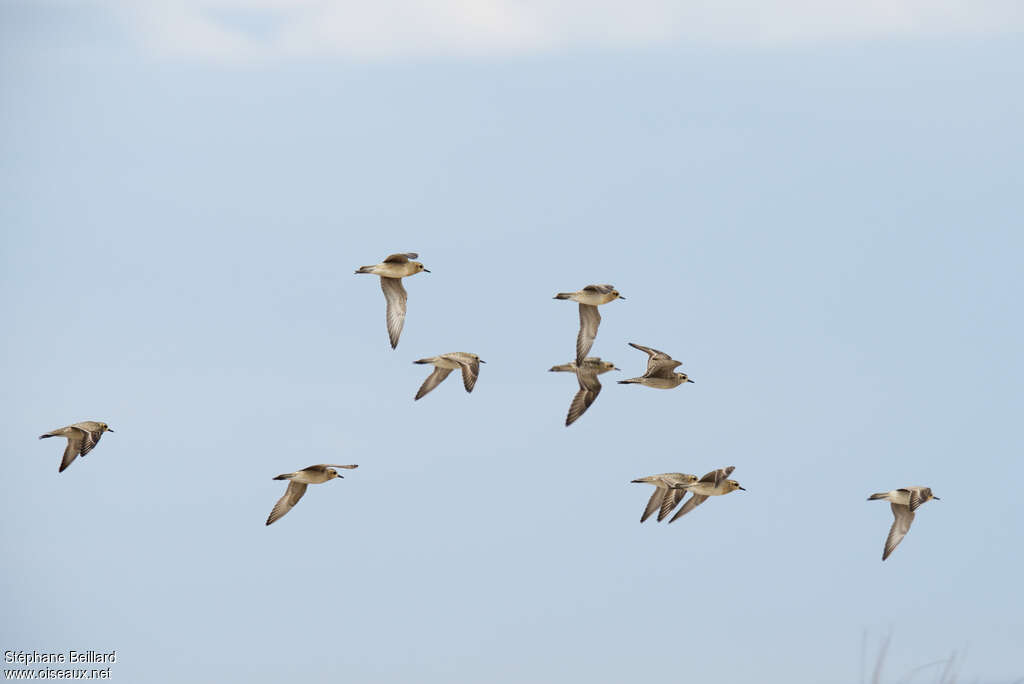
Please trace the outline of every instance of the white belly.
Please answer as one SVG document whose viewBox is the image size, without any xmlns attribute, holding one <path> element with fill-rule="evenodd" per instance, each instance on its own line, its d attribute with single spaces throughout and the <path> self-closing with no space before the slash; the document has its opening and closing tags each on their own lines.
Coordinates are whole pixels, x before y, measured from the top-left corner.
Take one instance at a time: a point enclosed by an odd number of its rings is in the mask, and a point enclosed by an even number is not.
<svg viewBox="0 0 1024 684">
<path fill-rule="evenodd" d="M 676 387 L 682 382 L 677 376 L 670 379 L 666 378 L 648 378 L 644 379 L 644 384 L 652 388 L 665 389 L 671 389 Z"/>
<path fill-rule="evenodd" d="M 611 301 L 615 298 L 614 295 L 584 292 L 578 292 L 573 296 L 573 300 L 583 304 L 594 306 L 597 306 Z"/>
<path fill-rule="evenodd" d="M 298 482 L 306 484 L 317 484 L 326 482 L 328 479 L 328 475 L 326 472 L 322 473 L 308 473 L 304 472 L 295 476 L 292 480 Z"/>
<path fill-rule="evenodd" d="M 416 273 L 415 266 L 411 263 L 403 263 L 399 264 L 389 263 L 381 263 L 373 267 L 373 274 L 394 278 L 402 278 Z"/>
</svg>

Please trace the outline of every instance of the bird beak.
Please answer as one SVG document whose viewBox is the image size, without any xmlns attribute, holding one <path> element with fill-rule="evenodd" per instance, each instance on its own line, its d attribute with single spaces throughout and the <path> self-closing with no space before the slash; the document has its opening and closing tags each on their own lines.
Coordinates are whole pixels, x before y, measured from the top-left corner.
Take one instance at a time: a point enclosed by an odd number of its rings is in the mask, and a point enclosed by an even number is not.
<svg viewBox="0 0 1024 684">
<path fill-rule="evenodd" d="M 114 430 L 112 430 L 112 429 L 108 427 L 107 430 L 109 432 L 114 432 Z M 935 498 L 934 496 L 933 498 Z"/>
<path fill-rule="evenodd" d="M 616 367 L 612 367 L 614 368 L 611 370 L 620 371 L 622 370 Z"/>
<path fill-rule="evenodd" d="M 478 361 L 481 363 L 485 363 L 487 362 L 481 359 Z"/>
<path fill-rule="evenodd" d="M 425 268 L 424 267 L 423 271 L 429 273 L 431 273 L 431 271 Z"/>
<path fill-rule="evenodd" d="M 747 491 L 744 487 L 740 486 L 737 488 L 744 491 Z"/>
<path fill-rule="evenodd" d="M 626 300 L 626 298 L 624 296 L 620 295 L 617 297 L 621 300 Z"/>
<path fill-rule="evenodd" d="M 692 379 L 688 379 L 687 382 L 691 383 L 695 383 L 694 382 Z"/>
<path fill-rule="evenodd" d="M 932 499 L 933 498 L 935 500 L 941 500 L 940 497 L 937 497 L 933 495 Z"/>
</svg>

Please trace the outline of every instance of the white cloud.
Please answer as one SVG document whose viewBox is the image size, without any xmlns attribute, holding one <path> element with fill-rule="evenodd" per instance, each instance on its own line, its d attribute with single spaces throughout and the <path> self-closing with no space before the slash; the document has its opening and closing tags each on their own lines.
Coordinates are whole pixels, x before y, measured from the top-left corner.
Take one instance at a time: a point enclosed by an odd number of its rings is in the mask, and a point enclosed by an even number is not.
<svg viewBox="0 0 1024 684">
<path fill-rule="evenodd" d="M 430 55 L 476 56 L 529 54 L 583 47 L 593 48 L 684 43 L 698 44 L 767 45 L 894 36 L 950 35 L 1013 31 L 1024 29 L 1024 0 L 629 0 L 297 0 L 109 0 L 149 46 L 166 53 L 213 60 L 244 61 L 310 56 L 335 56 L 358 59 L 383 59 Z"/>
</svg>

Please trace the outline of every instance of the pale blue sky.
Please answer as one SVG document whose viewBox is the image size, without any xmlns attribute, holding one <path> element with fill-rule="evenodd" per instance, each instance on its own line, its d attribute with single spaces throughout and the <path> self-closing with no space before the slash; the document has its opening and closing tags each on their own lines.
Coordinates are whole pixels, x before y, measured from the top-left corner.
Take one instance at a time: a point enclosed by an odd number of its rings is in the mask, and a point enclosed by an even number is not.
<svg viewBox="0 0 1024 684">
<path fill-rule="evenodd" d="M 577 26 L 512 35 L 491 54 L 485 30 L 465 49 L 445 50 L 447 36 L 384 36 L 373 50 L 232 43 L 209 33 L 161 33 L 116 3 L 0 3 L 0 250 L 5 490 L 0 506 L 6 561 L 0 575 L 0 650 L 118 650 L 115 681 L 391 681 L 821 683 L 859 681 L 862 637 L 893 635 L 887 682 L 955 651 L 965 656 L 962 681 L 1003 684 L 1022 678 L 1024 519 L 1014 490 L 1022 479 L 1021 291 L 1024 44 L 1015 23 L 994 31 L 984 16 L 965 30 L 814 32 L 789 40 L 757 40 L 738 30 L 702 43 L 684 31 L 603 41 Z M 546 370 L 573 357 L 577 309 L 551 295 L 593 282 L 613 282 L 628 299 L 608 304 L 593 352 L 617 364 L 596 404 L 570 429 L 562 426 L 576 380 Z M 650 490 L 629 480 L 665 470 L 701 473 L 729 464 L 748 491 L 713 500 L 672 526 L 638 522 Z M 398 350 L 389 349 L 378 282 L 352 272 L 394 251 L 417 251 L 431 272 L 408 279 L 409 315 Z M 943 500 L 922 507 L 907 539 L 886 563 L 879 559 L 892 514 L 869 493 L 912 484 L 930 485 Z M 313 487 L 293 511 L 268 529 L 263 522 L 284 488 L 272 476 L 318 462 L 360 463 L 344 480 Z M 451 379 L 418 403 L 411 399 L 428 371 L 413 359 L 462 349 L 487 360 L 472 396 Z M 678 357 L 696 383 L 668 392 L 613 384 L 645 367 L 631 340 Z M 44 431 L 82 419 L 106 420 L 117 431 L 58 477 L 61 443 L 35 440 Z M 246 12 L 222 0 L 203 12 Z"/>
</svg>

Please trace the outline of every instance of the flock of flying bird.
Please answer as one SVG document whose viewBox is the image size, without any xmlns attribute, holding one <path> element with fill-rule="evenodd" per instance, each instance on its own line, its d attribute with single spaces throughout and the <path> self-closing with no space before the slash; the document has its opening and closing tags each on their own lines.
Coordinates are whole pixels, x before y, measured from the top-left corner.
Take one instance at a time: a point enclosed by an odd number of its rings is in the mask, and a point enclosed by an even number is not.
<svg viewBox="0 0 1024 684">
<path fill-rule="evenodd" d="M 594 343 L 601 319 L 598 306 L 623 298 L 611 284 L 587 285 L 579 291 L 555 294 L 555 299 L 576 301 L 579 305 L 580 328 L 577 338 L 575 360 L 551 367 L 550 372 L 575 372 L 580 387 L 570 404 L 565 425 L 570 426 L 593 404 L 602 387 L 597 376 L 616 368 L 614 364 L 588 355 Z M 714 496 L 721 496 L 743 488 L 737 481 L 728 479 L 735 466 L 712 470 L 702 477 L 683 473 L 665 473 L 634 479 L 633 483 L 648 483 L 655 487 L 641 517 L 642 523 L 657 511 L 660 522 L 677 508 L 688 492 L 691 496 L 668 522 L 673 522 Z M 386 300 L 386 321 L 391 347 L 396 348 L 404 325 L 407 309 L 407 294 L 401 279 L 429 270 L 416 260 L 417 253 L 391 254 L 379 264 L 360 267 L 355 273 L 378 275 Z M 907 487 L 873 494 L 867 500 L 888 500 L 895 518 L 885 543 L 882 560 L 886 560 L 906 535 L 920 505 L 936 498 L 929 487 Z M 320 484 L 342 476 L 334 468 L 353 469 L 358 465 L 318 464 L 272 478 L 288 481 L 287 490 L 274 506 L 266 522 L 268 526 L 291 510 L 303 496 L 309 484 Z M 429 364 L 435 367 L 413 398 L 419 400 L 434 389 L 454 370 L 460 370 L 466 392 L 472 392 L 479 376 L 481 360 L 475 353 L 453 352 L 416 360 L 415 364 Z M 636 384 L 659 389 L 671 389 L 693 381 L 684 373 L 674 370 L 682 364 L 659 350 L 630 342 L 630 346 L 648 354 L 647 369 L 641 376 L 619 381 L 619 384 Z M 40 438 L 66 437 L 67 443 L 58 472 L 62 472 L 79 456 L 83 457 L 95 447 L 104 433 L 113 431 L 105 422 L 83 421 L 44 433 Z"/>
</svg>

